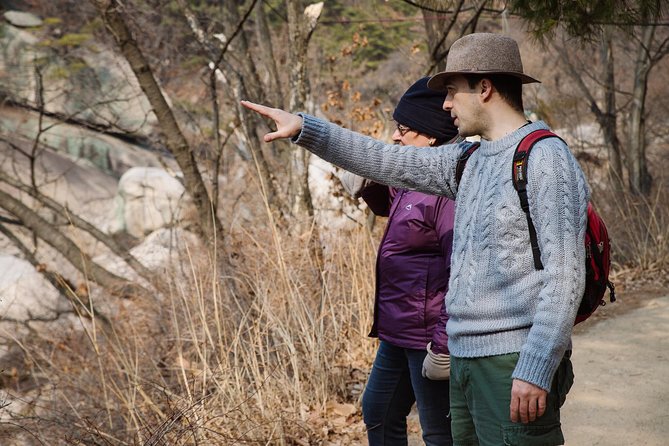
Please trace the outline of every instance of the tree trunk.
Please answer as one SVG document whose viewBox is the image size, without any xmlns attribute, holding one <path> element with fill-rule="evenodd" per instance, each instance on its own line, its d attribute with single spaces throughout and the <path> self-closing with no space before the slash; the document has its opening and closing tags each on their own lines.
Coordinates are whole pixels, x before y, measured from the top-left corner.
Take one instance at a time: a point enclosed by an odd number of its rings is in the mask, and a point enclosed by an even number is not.
<svg viewBox="0 0 669 446">
<path fill-rule="evenodd" d="M 237 114 L 240 120 L 240 129 L 237 133 L 238 139 L 246 145 L 247 149 L 251 152 L 254 162 L 254 166 L 258 174 L 258 180 L 260 181 L 262 192 L 266 198 L 269 208 L 276 213 L 281 214 L 286 214 L 285 202 L 279 192 L 280 190 L 276 177 L 268 161 L 268 157 L 263 150 L 263 146 L 258 137 L 256 130 L 259 124 L 259 120 L 256 114 L 241 106 L 240 101 L 250 97 L 246 91 L 243 83 L 241 79 L 237 79 L 237 85 L 231 89 L 235 99 Z"/>
<path fill-rule="evenodd" d="M 618 197 L 623 191 L 623 169 L 621 155 L 621 146 L 620 141 L 617 135 L 617 120 L 615 90 L 614 61 L 611 33 L 613 31 L 611 27 L 606 27 L 604 31 L 604 37 L 601 44 L 602 62 L 604 82 L 603 86 L 604 90 L 604 104 L 605 112 L 599 119 L 607 149 L 609 178 L 612 183 L 614 192 Z"/>
<path fill-rule="evenodd" d="M 309 89 L 307 69 L 308 45 L 321 13 L 323 6 L 322 2 L 311 5 L 303 9 L 303 3 L 298 0 L 286 0 L 289 36 L 289 59 L 291 63 L 289 78 L 290 95 L 289 100 L 289 110 L 304 110 L 307 105 L 307 99 L 309 95 Z M 290 146 L 290 174 L 289 189 L 290 213 L 294 216 L 313 215 L 313 207 L 308 182 L 308 175 L 309 153 L 300 147 Z"/>
<path fill-rule="evenodd" d="M 603 63 L 603 75 L 605 79 L 602 83 L 604 84 L 603 104 L 604 110 L 599 105 L 594 93 L 586 84 L 583 77 L 585 73 L 570 59 L 568 42 L 562 44 L 556 43 L 552 45 L 558 53 L 566 69 L 567 73 L 581 93 L 588 102 L 591 110 L 602 132 L 605 147 L 607 147 L 607 153 L 614 158 L 609 160 L 609 171 L 614 170 L 611 174 L 615 192 L 622 192 L 622 164 L 620 158 L 622 151 L 621 144 L 617 134 L 617 114 L 615 104 L 615 93 L 614 62 L 612 50 L 606 41 L 602 45 Z"/>
<path fill-rule="evenodd" d="M 140 286 L 132 283 L 108 271 L 97 264 L 69 238 L 63 234 L 59 230 L 21 202 L 4 191 L 0 190 L 0 207 L 6 210 L 12 214 L 37 236 L 55 249 L 89 280 L 98 284 L 113 294 L 130 297 L 139 292 L 147 292 Z"/>
<path fill-rule="evenodd" d="M 268 87 L 267 98 L 274 107 L 285 108 L 284 97 L 273 48 L 271 35 L 266 15 L 264 9 L 264 2 L 258 2 L 256 9 L 257 35 L 259 51 L 262 60 L 267 70 L 267 82 Z"/>
<path fill-rule="evenodd" d="M 92 0 L 97 7 L 105 25 L 118 44 L 121 52 L 131 67 L 158 120 L 161 130 L 165 136 L 165 144 L 175 158 L 184 176 L 184 184 L 187 191 L 191 196 L 198 213 L 199 229 L 204 240 L 222 242 L 224 233 L 220 222 L 214 213 L 212 204 L 192 151 L 189 145 L 180 129 L 171 109 L 158 85 L 147 60 L 141 52 L 126 23 L 126 19 L 123 15 L 123 4 L 117 0 Z"/>
<path fill-rule="evenodd" d="M 645 151 L 646 147 L 645 128 L 645 104 L 649 72 L 652 66 L 650 48 L 656 29 L 652 26 L 646 26 L 642 28 L 641 36 L 637 51 L 637 58 L 635 64 L 634 82 L 630 109 L 629 126 L 629 150 L 628 154 L 629 164 L 629 188 L 633 193 L 647 195 L 651 192 L 652 178 L 647 168 L 647 163 Z"/>
<path fill-rule="evenodd" d="M 261 121 L 255 113 L 249 111 L 240 105 L 241 100 L 251 98 L 255 101 L 264 102 L 264 89 L 259 78 L 256 65 L 242 27 L 249 15 L 259 2 L 252 3 L 245 16 L 240 18 L 235 2 L 225 2 L 223 6 L 225 10 L 224 20 L 226 29 L 233 30 L 229 36 L 218 36 L 219 43 L 209 39 L 185 0 L 178 1 L 194 35 L 205 51 L 207 56 L 211 59 L 210 68 L 213 72 L 213 78 L 223 83 L 233 102 L 239 125 L 234 131 L 240 143 L 251 153 L 262 191 L 271 210 L 281 214 L 285 212 L 284 201 L 279 193 L 280 189 L 264 151 L 256 130 Z M 227 51 L 234 45 L 233 53 L 244 56 L 236 59 L 237 65 L 233 68 L 226 60 Z M 269 145 L 271 149 L 281 148 L 281 143 Z M 271 153 L 276 156 L 276 150 Z"/>
</svg>

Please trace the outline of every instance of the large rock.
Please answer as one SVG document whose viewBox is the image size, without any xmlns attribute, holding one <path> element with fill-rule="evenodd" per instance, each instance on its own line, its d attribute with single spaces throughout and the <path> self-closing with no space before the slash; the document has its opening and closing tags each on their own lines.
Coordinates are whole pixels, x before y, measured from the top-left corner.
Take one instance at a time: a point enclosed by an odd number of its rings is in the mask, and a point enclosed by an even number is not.
<svg viewBox="0 0 669 446">
<path fill-rule="evenodd" d="M 142 237 L 158 228 L 175 226 L 191 214 L 192 208 L 191 201 L 187 198 L 183 184 L 164 170 L 159 168 L 145 167 L 135 167 L 128 170 L 120 179 L 116 196 L 116 212 L 113 225 L 109 229 L 112 233 L 124 231 L 136 237 Z"/>
<path fill-rule="evenodd" d="M 106 171 L 90 161 L 58 151 L 44 148 L 40 150 L 34 169 L 36 184 L 41 193 L 68 207 L 71 212 L 80 216 L 99 227 L 108 227 L 113 216 L 115 194 L 120 174 Z M 28 158 L 21 153 L 31 153 L 31 143 L 17 135 L 16 128 L 9 127 L 8 119 L 13 123 L 21 122 L 26 113 L 19 110 L 2 114 L 4 109 L 0 108 L 0 133 L 10 144 L 0 143 L 0 175 L 12 178 L 25 184 L 30 184 L 31 166 Z M 101 134 L 100 144 L 108 144 L 104 147 L 105 159 L 122 172 L 126 170 L 132 165 L 160 165 L 155 155 L 114 140 Z M 66 144 L 69 138 L 74 141 L 79 139 L 77 135 L 93 138 L 92 132 L 80 132 L 74 128 L 68 133 L 68 126 L 58 126 L 62 140 L 49 136 L 47 140 L 49 144 Z M 25 193 L 19 196 L 30 207 L 32 202 Z M 16 193 L 1 183 L 0 188 Z M 23 119 L 24 124 L 29 119 Z"/>
<path fill-rule="evenodd" d="M 343 174 L 343 171 L 339 171 L 335 166 L 313 155 L 310 159 L 309 172 L 309 186 L 312 199 L 315 209 L 315 216 L 321 227 L 328 228 L 328 231 L 347 230 L 359 225 L 365 225 L 366 217 L 364 210 L 367 206 L 364 201 L 351 198 L 340 185 L 336 184 L 341 182 L 337 177 Z"/>
<path fill-rule="evenodd" d="M 17 27 L 29 28 L 32 27 L 38 27 L 42 25 L 42 20 L 38 17 L 31 13 L 19 11 L 6 11 L 3 15 L 5 19 L 9 23 Z"/>
<path fill-rule="evenodd" d="M 93 38 L 83 34 L 60 36 L 48 36 L 45 29 L 35 32 L 0 22 L 0 94 L 16 102 L 37 107 L 38 103 L 36 96 L 38 81 L 38 73 L 42 83 L 44 109 L 48 112 L 97 125 L 114 132 L 143 136 L 152 136 L 157 121 L 150 105 L 140 88 L 135 76 L 126 60 L 112 51 L 98 47 L 92 50 L 87 40 Z M 68 47 L 67 57 L 63 57 L 62 46 Z"/>
<path fill-rule="evenodd" d="M 179 267 L 179 262 L 184 260 L 183 255 L 190 250 L 198 250 L 202 248 L 200 241 L 194 233 L 182 228 L 161 228 L 151 233 L 139 244 L 130 250 L 130 254 L 147 268 L 158 275 L 162 275 L 167 271 L 172 277 L 185 269 Z M 148 288 L 152 287 L 131 269 L 124 261 L 110 253 L 105 253 L 94 258 L 93 260 L 111 272 Z"/>
<path fill-rule="evenodd" d="M 67 308 L 68 304 L 42 275 L 38 273 L 32 265 L 26 261 L 10 255 L 0 255 L 0 298 L 0 320 L 13 320 L 21 322 L 36 318 L 46 318 L 54 316 L 55 312 Z"/>
<path fill-rule="evenodd" d="M 0 23 L 0 79 L 1 93 L 12 99 L 28 99 L 34 101 L 35 88 L 34 71 L 34 59 L 39 56 L 33 49 L 38 45 L 39 41 L 31 32 L 6 24 Z"/>
<path fill-rule="evenodd" d="M 66 155 L 75 162 L 84 165 L 94 165 L 107 175 L 118 178 L 129 168 L 135 166 L 149 166 L 156 167 L 161 165 L 160 156 L 157 152 L 148 150 L 130 142 L 80 126 L 62 123 L 43 116 L 41 120 L 43 130 L 39 131 L 39 117 L 38 113 L 14 107 L 0 107 L 0 134 L 4 135 L 16 145 L 22 146 L 29 152 L 34 141 L 39 133 L 40 143 L 49 148 Z M 168 159 L 163 162 L 172 163 Z"/>
</svg>

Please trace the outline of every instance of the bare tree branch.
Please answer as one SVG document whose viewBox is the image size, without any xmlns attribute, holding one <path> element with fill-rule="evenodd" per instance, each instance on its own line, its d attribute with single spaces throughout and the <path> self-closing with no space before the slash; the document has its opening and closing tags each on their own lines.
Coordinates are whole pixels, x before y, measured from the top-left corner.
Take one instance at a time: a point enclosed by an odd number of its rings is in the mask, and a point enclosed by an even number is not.
<svg viewBox="0 0 669 446">
<path fill-rule="evenodd" d="M 194 35 L 207 55 L 212 61 L 209 65 L 212 80 L 222 81 L 230 86 L 226 89 L 233 99 L 235 112 L 238 118 L 241 130 L 237 134 L 241 141 L 245 142 L 249 148 L 258 174 L 262 191 L 272 209 L 283 213 L 284 206 L 279 193 L 280 188 L 275 177 L 255 132 L 255 124 L 258 120 L 257 116 L 240 105 L 240 100 L 250 97 L 247 84 L 251 84 L 259 96 L 261 90 L 255 63 L 248 58 L 241 60 L 237 69 L 225 61 L 225 57 L 232 41 L 236 38 L 239 42 L 241 54 L 248 55 L 249 51 L 242 31 L 244 23 L 248 18 L 253 8 L 249 8 L 241 19 L 237 19 L 236 12 L 236 6 L 232 4 L 226 4 L 234 25 L 234 31 L 230 38 L 222 35 L 217 35 L 218 40 L 224 42 L 222 46 L 207 37 L 207 33 L 203 30 L 199 22 L 184 0 L 179 0 L 184 15 Z M 235 78 L 230 82 L 229 77 Z M 256 95 L 258 101 L 261 98 Z"/>
<path fill-rule="evenodd" d="M 110 236 L 106 234 L 76 214 L 72 213 L 67 207 L 62 205 L 49 197 L 34 189 L 9 176 L 5 176 L 0 177 L 0 181 L 28 194 L 40 203 L 54 211 L 56 214 L 68 220 L 71 225 L 85 231 L 112 251 L 116 255 L 126 262 L 139 275 L 153 285 L 160 288 L 160 283 L 156 283 L 153 273 L 131 254 L 123 248 Z"/>
<path fill-rule="evenodd" d="M 21 220 L 27 228 L 33 231 L 35 235 L 53 247 L 88 279 L 100 285 L 113 294 L 125 297 L 131 297 L 139 293 L 147 296 L 148 292 L 142 287 L 132 283 L 108 271 L 96 263 L 85 253 L 81 251 L 73 241 L 55 228 L 35 212 L 5 191 L 0 190 L 0 206 Z"/>
<path fill-rule="evenodd" d="M 23 226 L 23 223 L 19 220 L 12 219 L 2 216 L 0 216 L 0 223 L 10 224 L 14 225 Z"/>
<path fill-rule="evenodd" d="M 214 212 L 214 208 L 196 162 L 193 152 L 186 139 L 180 129 L 178 123 L 159 86 L 147 61 L 130 31 L 123 16 L 124 6 L 119 0 L 91 0 L 98 9 L 101 17 L 107 28 L 116 41 L 122 54 L 129 63 L 157 118 L 161 129 L 165 136 L 165 143 L 167 147 L 174 156 L 184 176 L 184 184 L 187 191 L 191 196 L 199 215 L 198 224 L 201 235 L 205 240 L 216 240 L 221 244 L 224 239 L 224 233 L 220 222 Z"/>
<path fill-rule="evenodd" d="M 40 274 L 57 290 L 62 297 L 71 302 L 74 307 L 77 314 L 81 315 L 81 308 L 77 309 L 79 307 L 90 307 L 90 303 L 88 297 L 88 289 L 82 290 L 60 274 L 54 271 L 48 270 L 44 264 L 39 262 L 32 252 L 18 237 L 0 223 L 0 232 L 20 250 L 23 256 L 35 269 Z M 35 321 L 50 322 L 58 319 L 62 313 L 57 311 L 54 318 L 40 318 L 30 317 L 28 321 Z M 110 323 L 108 318 L 97 311 L 93 315 L 107 324 Z M 11 321 L 9 318 L 3 317 L 3 321 Z M 85 308 L 85 314 L 90 314 L 89 310 Z M 16 323 L 21 321 L 12 321 Z"/>
</svg>

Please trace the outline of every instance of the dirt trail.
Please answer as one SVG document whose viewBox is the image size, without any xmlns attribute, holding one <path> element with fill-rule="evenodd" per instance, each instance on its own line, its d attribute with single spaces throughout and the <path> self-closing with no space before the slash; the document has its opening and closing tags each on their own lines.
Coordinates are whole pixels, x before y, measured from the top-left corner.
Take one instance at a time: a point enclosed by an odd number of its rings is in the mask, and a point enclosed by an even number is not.
<svg viewBox="0 0 669 446">
<path fill-rule="evenodd" d="M 627 293 L 619 293 L 618 301 L 600 309 L 589 320 L 575 327 L 573 338 L 573 361 L 575 376 L 575 382 L 561 411 L 566 446 L 669 446 L 669 290 L 665 287 Z M 423 445 L 417 415 L 409 419 L 413 429 L 408 446 Z"/>
<path fill-rule="evenodd" d="M 654 446 L 669 445 L 669 295 L 644 299 L 640 295 L 638 308 L 625 312 L 613 307 L 625 308 L 617 303 L 611 306 L 611 313 L 623 312 L 599 321 L 576 331 L 573 337 L 574 352 L 572 357 L 576 378 L 575 383 L 562 410 L 562 422 L 567 446 L 644 446 Z"/>
</svg>

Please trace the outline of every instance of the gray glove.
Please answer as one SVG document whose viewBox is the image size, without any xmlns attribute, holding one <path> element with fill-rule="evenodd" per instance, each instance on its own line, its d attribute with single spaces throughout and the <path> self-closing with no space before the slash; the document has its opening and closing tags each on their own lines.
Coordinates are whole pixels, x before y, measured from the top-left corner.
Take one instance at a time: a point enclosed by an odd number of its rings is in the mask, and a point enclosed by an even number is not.
<svg viewBox="0 0 669 446">
<path fill-rule="evenodd" d="M 431 380 L 448 380 L 450 377 L 450 355 L 446 354 L 436 354 L 431 351 L 431 341 L 427 346 L 427 355 L 423 361 L 422 376 Z"/>
<path fill-rule="evenodd" d="M 346 192 L 350 194 L 354 198 L 359 198 L 362 192 L 371 182 L 370 180 L 364 178 L 352 173 L 347 171 L 343 171 L 339 177 L 340 181 Z"/>
</svg>

